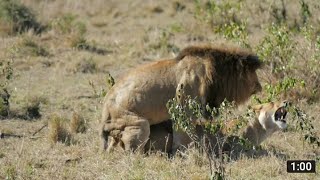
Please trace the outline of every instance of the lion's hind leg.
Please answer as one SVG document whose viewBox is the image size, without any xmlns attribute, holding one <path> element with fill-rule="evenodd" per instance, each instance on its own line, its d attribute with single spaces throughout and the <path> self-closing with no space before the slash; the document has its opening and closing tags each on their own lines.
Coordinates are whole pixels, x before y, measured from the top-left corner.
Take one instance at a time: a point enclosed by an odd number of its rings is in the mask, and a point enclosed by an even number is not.
<svg viewBox="0 0 320 180">
<path fill-rule="evenodd" d="M 119 135 L 119 131 L 120 130 L 115 130 L 111 131 L 102 131 L 101 135 L 101 139 L 102 151 L 105 151 L 105 149 L 108 153 L 112 151 L 114 148 L 119 142 L 119 138 L 117 136 Z M 115 136 L 115 134 L 118 134 L 118 135 Z"/>
<path fill-rule="evenodd" d="M 144 147 L 148 140 L 149 140 L 150 130 L 150 126 L 148 120 L 143 119 L 139 119 L 137 120 L 129 126 L 126 126 L 122 132 L 121 140 L 123 144 L 125 150 L 133 151 L 137 151 L 143 153 L 144 151 Z"/>
</svg>

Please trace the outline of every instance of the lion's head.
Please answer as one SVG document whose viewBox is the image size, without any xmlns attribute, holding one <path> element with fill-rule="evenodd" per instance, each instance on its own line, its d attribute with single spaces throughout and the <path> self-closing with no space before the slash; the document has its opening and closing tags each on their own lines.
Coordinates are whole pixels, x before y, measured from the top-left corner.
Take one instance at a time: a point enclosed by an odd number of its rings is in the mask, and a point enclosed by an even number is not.
<svg viewBox="0 0 320 180">
<path fill-rule="evenodd" d="M 254 106 L 252 109 L 256 112 L 258 116 L 258 120 L 262 127 L 267 131 L 273 132 L 273 131 L 286 129 L 287 127 L 286 117 L 287 113 L 288 101 L 282 101 L 278 102 L 272 102 Z"/>
</svg>

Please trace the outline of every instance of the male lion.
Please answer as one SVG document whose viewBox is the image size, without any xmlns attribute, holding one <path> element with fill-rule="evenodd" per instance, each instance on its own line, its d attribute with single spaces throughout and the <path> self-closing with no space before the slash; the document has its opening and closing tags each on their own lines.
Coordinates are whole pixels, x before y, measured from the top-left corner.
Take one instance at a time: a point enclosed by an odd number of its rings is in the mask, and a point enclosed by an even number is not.
<svg viewBox="0 0 320 180">
<path fill-rule="evenodd" d="M 113 86 L 105 97 L 102 115 L 102 122 L 100 135 L 102 139 L 102 147 L 108 151 L 119 145 L 126 150 L 138 150 L 143 151 L 144 146 L 148 139 L 150 134 L 150 126 L 156 124 L 166 121 L 170 118 L 166 106 L 167 101 L 175 96 L 179 90 L 177 87 L 183 85 L 185 94 L 197 98 L 202 105 L 208 104 L 212 107 L 218 107 L 223 100 L 234 101 L 238 104 L 245 102 L 251 95 L 261 90 L 261 86 L 257 77 L 256 71 L 262 64 L 258 57 L 249 51 L 237 48 L 227 48 L 203 46 L 204 47 L 194 46 L 183 49 L 176 58 L 168 60 L 163 60 L 150 63 L 136 68 L 130 71 Z"/>
<path fill-rule="evenodd" d="M 239 137 L 248 140 L 249 143 L 255 147 L 260 145 L 265 139 L 269 137 L 275 132 L 281 130 L 286 129 L 287 125 L 286 120 L 288 101 L 281 101 L 279 102 L 272 102 L 254 106 L 252 108 L 255 113 L 255 117 L 251 120 L 247 126 L 242 128 L 237 136 L 231 136 L 227 137 L 227 141 L 221 149 L 224 153 L 225 151 L 235 153 L 242 151 L 242 148 Z M 224 128 L 216 134 L 212 134 L 204 131 L 203 124 L 196 124 L 195 134 L 199 140 L 207 136 L 206 142 L 206 146 L 211 147 L 214 152 L 218 152 L 219 146 L 222 144 L 218 144 L 218 140 L 228 135 L 229 131 L 232 131 L 237 125 L 239 120 L 237 119 L 230 121 L 226 122 Z M 157 145 L 150 148 L 151 150 L 158 151 L 162 151 L 164 148 L 164 135 L 169 133 L 168 137 L 173 136 L 170 132 L 163 128 L 162 129 L 163 124 L 153 125 L 159 127 L 153 127 L 153 131 L 150 132 L 150 143 L 157 143 Z M 171 147 L 167 145 L 165 152 L 170 152 L 176 150 L 173 148 L 186 148 L 194 143 L 190 137 L 186 137 L 183 132 L 180 139 L 180 133 L 176 132 L 175 136 L 179 136 L 173 139 L 173 142 L 170 143 Z M 209 123 L 208 121 L 203 123 Z"/>
</svg>

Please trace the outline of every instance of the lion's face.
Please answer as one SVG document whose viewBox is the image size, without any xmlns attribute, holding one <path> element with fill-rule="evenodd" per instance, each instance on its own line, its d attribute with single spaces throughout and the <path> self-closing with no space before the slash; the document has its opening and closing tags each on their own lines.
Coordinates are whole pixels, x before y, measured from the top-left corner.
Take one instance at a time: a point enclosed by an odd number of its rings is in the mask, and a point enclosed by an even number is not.
<svg viewBox="0 0 320 180">
<path fill-rule="evenodd" d="M 259 81 L 256 71 L 253 71 L 247 74 L 247 81 L 249 85 L 247 86 L 250 88 L 249 93 L 250 91 L 250 95 L 252 95 L 257 93 L 261 91 L 262 89 L 262 87 Z"/>
<path fill-rule="evenodd" d="M 273 113 L 273 118 L 272 118 L 274 123 L 278 125 L 277 126 L 281 129 L 285 129 L 287 128 L 287 124 L 285 119 L 287 114 L 287 109 L 286 111 L 285 106 L 278 108 L 274 114 Z"/>
<path fill-rule="evenodd" d="M 257 106 L 255 110 L 259 112 L 259 116 L 258 118 L 261 125 L 267 130 L 274 131 L 279 129 L 282 130 L 287 128 L 286 118 L 287 112 L 286 107 L 287 109 L 288 103 L 287 101 L 283 101 L 281 102 L 270 103 L 259 105 Z"/>
<path fill-rule="evenodd" d="M 227 93 L 226 98 L 227 96 L 227 100 L 236 102 L 236 104 L 241 104 L 245 102 L 254 94 L 256 94 L 262 90 L 262 87 L 259 81 L 256 70 L 250 70 L 249 69 L 244 71 L 244 74 L 240 75 L 240 80 L 234 81 L 230 81 L 233 86 L 234 91 L 230 93 Z M 225 92 L 229 92 L 231 91 L 227 91 Z"/>
</svg>

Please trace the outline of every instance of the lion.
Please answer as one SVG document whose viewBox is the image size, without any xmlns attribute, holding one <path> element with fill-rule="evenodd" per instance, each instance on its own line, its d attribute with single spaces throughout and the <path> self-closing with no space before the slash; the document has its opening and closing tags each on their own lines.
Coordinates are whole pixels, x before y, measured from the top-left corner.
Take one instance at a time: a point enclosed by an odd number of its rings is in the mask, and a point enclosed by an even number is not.
<svg viewBox="0 0 320 180">
<path fill-rule="evenodd" d="M 137 151 L 143 152 L 145 145 L 149 138 L 150 132 L 150 126 L 164 122 L 170 119 L 166 105 L 168 100 L 174 98 L 178 92 L 178 86 L 183 83 L 185 94 L 195 98 L 204 106 L 207 104 L 212 107 L 218 107 L 225 99 L 229 101 L 234 101 L 237 105 L 246 102 L 249 97 L 262 89 L 257 75 L 256 70 L 262 67 L 262 63 L 255 54 L 248 50 L 239 48 L 231 47 L 197 46 L 193 46 L 183 49 L 176 58 L 165 60 L 161 60 L 142 65 L 128 72 L 113 86 L 105 97 L 102 112 L 102 118 L 100 132 L 102 148 L 108 152 L 118 145 L 126 150 Z"/>
<path fill-rule="evenodd" d="M 266 139 L 271 136 L 274 132 L 286 129 L 287 127 L 286 119 L 287 113 L 288 101 L 280 101 L 276 102 L 271 102 L 254 106 L 250 108 L 254 111 L 254 119 L 250 120 L 248 125 L 239 130 L 238 135 L 228 136 L 233 129 L 238 125 L 240 120 L 236 119 L 226 122 L 225 126 L 218 133 L 214 134 L 209 133 L 204 130 L 204 124 L 210 122 L 200 122 L 203 124 L 197 124 L 195 130 L 195 134 L 198 140 L 202 139 L 206 136 L 206 146 L 210 146 L 214 152 L 218 152 L 219 145 L 217 141 L 222 138 L 227 136 L 226 142 L 222 148 L 222 151 L 231 153 L 238 152 L 242 151 L 244 148 L 240 144 L 241 139 L 246 139 L 250 145 L 254 148 L 258 146 Z M 162 123 L 157 125 L 155 125 L 150 133 L 150 142 L 159 143 L 150 149 L 156 151 L 163 151 L 164 147 L 164 134 L 170 137 L 171 133 L 162 127 Z M 182 150 L 190 146 L 194 145 L 193 140 L 189 137 L 187 139 L 183 132 L 181 136 L 181 138 L 179 132 L 178 132 L 175 139 L 171 142 L 172 146 L 166 146 L 166 152 L 173 152 L 175 147 L 178 149 Z"/>
</svg>

